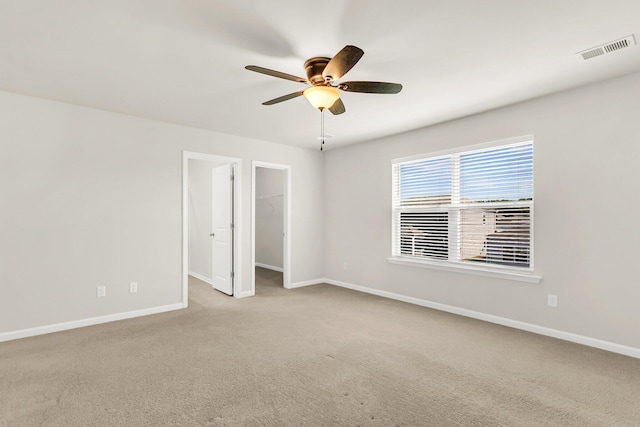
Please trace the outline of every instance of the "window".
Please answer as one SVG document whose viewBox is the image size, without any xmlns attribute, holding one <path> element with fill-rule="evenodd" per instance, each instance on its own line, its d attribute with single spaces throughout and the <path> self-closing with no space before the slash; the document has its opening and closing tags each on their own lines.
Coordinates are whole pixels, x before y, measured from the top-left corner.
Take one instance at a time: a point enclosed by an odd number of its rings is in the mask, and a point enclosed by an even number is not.
<svg viewBox="0 0 640 427">
<path fill-rule="evenodd" d="M 530 273 L 532 268 L 533 156 L 533 137 L 524 137 L 509 141 L 474 147 L 468 150 L 393 161 L 393 257 L 417 262 Z"/>
</svg>

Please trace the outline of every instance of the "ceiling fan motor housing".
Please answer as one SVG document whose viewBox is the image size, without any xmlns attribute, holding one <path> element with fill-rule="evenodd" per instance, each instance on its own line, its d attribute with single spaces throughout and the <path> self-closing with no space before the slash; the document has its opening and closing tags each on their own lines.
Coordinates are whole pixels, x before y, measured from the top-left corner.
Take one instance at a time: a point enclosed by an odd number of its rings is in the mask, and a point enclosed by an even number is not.
<svg viewBox="0 0 640 427">
<path fill-rule="evenodd" d="M 304 64 L 305 69 L 307 76 L 308 81 L 312 86 L 326 85 L 328 84 L 322 74 L 326 66 L 331 59 L 326 57 L 315 57 L 307 60 Z"/>
</svg>

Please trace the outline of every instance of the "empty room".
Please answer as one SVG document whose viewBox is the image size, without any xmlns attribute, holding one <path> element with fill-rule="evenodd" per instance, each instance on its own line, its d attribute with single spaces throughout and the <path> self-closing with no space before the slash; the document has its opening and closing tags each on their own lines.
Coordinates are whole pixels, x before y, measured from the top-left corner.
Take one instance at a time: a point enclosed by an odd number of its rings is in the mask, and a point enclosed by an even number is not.
<svg viewBox="0 0 640 427">
<path fill-rule="evenodd" d="M 0 426 L 640 426 L 640 285 L 635 273 L 640 235 L 638 191 L 640 178 L 640 4 L 637 0 L 488 1 L 280 0 L 167 0 L 159 1 L 1 0 L 0 13 Z"/>
</svg>

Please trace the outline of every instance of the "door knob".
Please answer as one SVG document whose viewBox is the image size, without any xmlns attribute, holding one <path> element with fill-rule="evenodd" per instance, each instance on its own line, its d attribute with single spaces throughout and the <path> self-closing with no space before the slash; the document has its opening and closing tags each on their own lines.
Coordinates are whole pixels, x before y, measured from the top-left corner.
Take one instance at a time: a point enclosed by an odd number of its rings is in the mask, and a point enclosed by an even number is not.
<svg viewBox="0 0 640 427">
<path fill-rule="evenodd" d="M 210 237 L 214 237 L 215 235 L 215 233 L 210 233 Z"/>
</svg>

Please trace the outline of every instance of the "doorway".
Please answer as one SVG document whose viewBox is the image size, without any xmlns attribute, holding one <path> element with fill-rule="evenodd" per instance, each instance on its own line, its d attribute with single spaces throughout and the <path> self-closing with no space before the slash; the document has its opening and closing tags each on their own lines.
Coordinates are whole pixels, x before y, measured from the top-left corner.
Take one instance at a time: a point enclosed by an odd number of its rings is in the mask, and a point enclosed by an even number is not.
<svg viewBox="0 0 640 427">
<path fill-rule="evenodd" d="M 256 291 L 256 267 L 282 273 L 282 286 L 288 289 L 290 285 L 290 222 L 291 193 L 290 166 L 286 165 L 268 163 L 253 161 L 252 166 L 252 237 L 251 241 L 252 249 L 252 279 L 251 283 L 253 295 Z"/>
<path fill-rule="evenodd" d="M 214 288 L 228 295 L 239 296 L 240 270 L 240 243 L 238 221 L 240 210 L 240 159 L 184 151 L 183 156 L 183 175 L 182 222 L 183 248 L 182 271 L 182 305 L 188 307 L 188 283 L 190 275 L 210 285 Z"/>
</svg>

